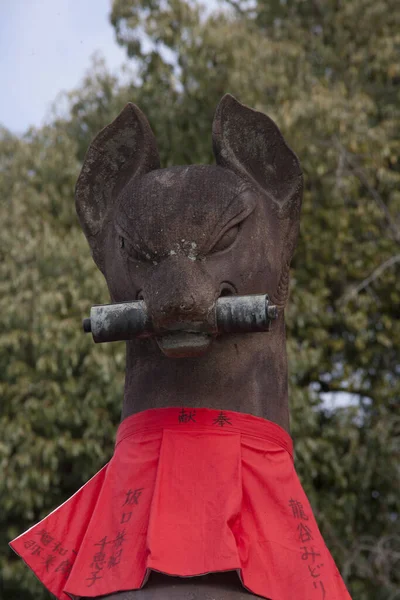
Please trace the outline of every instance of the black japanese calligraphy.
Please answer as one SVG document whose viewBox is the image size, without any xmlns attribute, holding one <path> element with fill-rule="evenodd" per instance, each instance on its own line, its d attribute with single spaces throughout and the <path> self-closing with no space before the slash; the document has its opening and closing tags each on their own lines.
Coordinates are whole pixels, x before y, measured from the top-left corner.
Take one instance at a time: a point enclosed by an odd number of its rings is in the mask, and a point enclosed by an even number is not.
<svg viewBox="0 0 400 600">
<path fill-rule="evenodd" d="M 99 542 L 94 545 L 99 547 L 98 551 L 94 554 L 90 567 L 95 571 L 99 571 L 103 569 L 105 561 L 106 561 L 105 546 L 111 542 L 107 542 L 107 536 L 104 536 Z"/>
<path fill-rule="evenodd" d="M 115 553 L 116 554 L 111 555 L 108 561 L 108 569 L 110 569 L 114 567 L 119 564 L 121 559 L 122 553 L 122 548 Z"/>
<path fill-rule="evenodd" d="M 295 519 L 308 520 L 308 516 L 305 514 L 302 503 L 297 500 L 294 500 L 292 497 L 289 501 L 289 505 L 292 510 L 292 515 Z"/>
<path fill-rule="evenodd" d="M 311 556 L 311 558 L 313 563 L 314 563 L 317 556 L 321 556 L 321 554 L 316 551 L 315 551 L 313 546 L 311 546 L 310 550 L 308 547 L 304 546 L 300 548 L 303 550 L 302 557 L 301 555 L 302 560 L 309 560 Z"/>
<path fill-rule="evenodd" d="M 42 544 L 46 546 L 50 544 L 54 539 L 54 537 L 49 534 L 46 529 L 43 529 L 34 534 L 40 536 L 41 540 L 40 540 Z"/>
<path fill-rule="evenodd" d="M 59 555 L 64 556 L 68 553 L 68 549 L 64 548 L 61 546 L 61 542 L 55 542 L 53 549 L 53 552 L 58 552 Z"/>
<path fill-rule="evenodd" d="M 98 571 L 93 571 L 90 577 L 85 580 L 90 582 L 87 585 L 87 587 L 92 587 L 96 582 L 98 580 L 102 578 L 102 576 L 98 574 Z"/>
<path fill-rule="evenodd" d="M 230 425 L 232 425 L 231 419 L 228 418 L 223 411 L 220 411 L 220 412 L 217 418 L 215 420 L 214 418 L 213 424 L 218 426 L 223 427 L 227 424 Z"/>
<path fill-rule="evenodd" d="M 60 572 L 66 575 L 69 575 L 72 569 L 73 563 L 70 559 L 65 559 L 59 564 L 55 570 L 55 573 Z"/>
<path fill-rule="evenodd" d="M 24 542 L 24 546 L 26 550 L 27 549 L 31 550 L 31 555 L 41 556 L 41 552 L 43 549 L 36 541 L 31 539 Z"/>
<path fill-rule="evenodd" d="M 99 541 L 94 544 L 95 550 L 91 562 L 89 566 L 91 575 L 86 578 L 86 586 L 91 587 L 95 585 L 98 580 L 106 576 L 106 570 L 113 569 L 121 563 L 124 549 L 124 545 L 128 538 L 127 529 L 123 528 L 117 532 L 114 539 L 108 539 L 112 536 L 105 535 Z M 125 492 L 123 500 L 121 501 L 120 524 L 129 524 L 136 509 L 134 507 L 138 505 L 144 488 L 131 488 Z"/>
<path fill-rule="evenodd" d="M 320 597 L 323 600 L 326 598 L 326 594 L 324 585 L 322 581 L 317 581 L 319 582 L 314 581 L 313 584 L 314 588 L 320 590 L 322 594 Z"/>
<path fill-rule="evenodd" d="M 303 545 L 299 547 L 301 560 L 306 561 L 309 574 L 315 590 L 319 590 L 321 592 L 320 599 L 325 600 L 326 596 L 326 592 L 322 578 L 323 574 L 322 569 L 324 567 L 324 563 L 317 561 L 317 557 L 321 557 L 321 554 L 316 546 Z M 304 544 L 314 540 L 314 536 L 310 526 L 300 521 L 296 528 L 296 536 L 299 542 Z M 302 521 L 309 521 L 309 517 L 304 510 L 302 503 L 295 499 L 291 498 L 288 503 L 291 510 L 291 514 L 294 519 Z"/>
<path fill-rule="evenodd" d="M 122 531 L 118 532 L 118 533 L 115 540 L 113 542 L 114 547 L 119 549 L 126 540 L 126 534 L 125 530 Z"/>
<path fill-rule="evenodd" d="M 315 579 L 320 577 L 320 574 L 319 569 L 324 566 L 323 564 L 319 564 L 314 567 L 311 567 L 309 564 L 308 567 L 311 577 Z"/>
<path fill-rule="evenodd" d="M 130 489 L 127 493 L 126 491 L 126 497 L 125 502 L 123 506 L 130 505 L 137 505 L 140 497 L 142 493 L 143 488 L 138 488 L 134 490 Z"/>
<path fill-rule="evenodd" d="M 102 578 L 102 575 L 98 575 L 104 569 L 106 562 L 106 554 L 105 549 L 107 545 L 112 543 L 108 541 L 108 536 L 105 536 L 93 545 L 97 548 L 93 556 L 92 561 L 90 565 L 91 571 L 91 577 L 85 579 L 90 583 L 87 583 L 87 587 L 91 587 L 95 584 L 97 580 Z"/>
<path fill-rule="evenodd" d="M 56 540 L 54 536 L 45 529 L 39 529 L 34 535 L 39 537 L 41 545 L 34 539 L 31 539 L 24 542 L 25 549 L 31 550 L 31 555 L 41 557 L 41 562 L 44 566 L 46 572 L 63 573 L 64 575 L 68 575 L 72 568 L 77 552 L 72 549 L 73 556 L 60 561 L 60 557 L 65 557 L 69 552 L 68 548 L 63 547 L 62 542 Z"/>
<path fill-rule="evenodd" d="M 109 559 L 108 564 L 108 568 L 112 568 L 117 565 L 118 565 L 121 559 L 122 554 L 123 550 L 122 546 L 126 540 L 126 533 L 125 529 L 121 531 L 119 531 L 115 539 L 112 543 L 114 548 L 112 548 L 113 552 Z"/>
<path fill-rule="evenodd" d="M 108 536 L 104 536 L 99 542 L 95 543 L 94 546 L 99 546 L 100 548 L 100 552 L 104 552 L 105 546 L 111 542 L 106 541 Z"/>
<path fill-rule="evenodd" d="M 57 559 L 58 558 L 54 555 L 50 554 L 43 560 L 43 562 L 45 565 L 46 571 L 49 572 L 50 567 L 52 567 Z"/>
<path fill-rule="evenodd" d="M 196 412 L 195 410 L 190 410 L 186 411 L 183 407 L 180 413 L 179 412 L 178 419 L 179 423 L 187 423 L 191 421 L 196 422 L 195 418 Z"/>
<path fill-rule="evenodd" d="M 131 518 L 132 514 L 132 511 L 128 512 L 123 512 L 122 515 L 121 519 L 120 524 L 124 524 L 129 522 Z"/>
<path fill-rule="evenodd" d="M 313 539 L 310 528 L 302 523 L 300 523 L 297 528 L 297 530 L 299 534 L 299 540 L 303 543 L 307 542 L 311 540 L 312 541 Z"/>
</svg>

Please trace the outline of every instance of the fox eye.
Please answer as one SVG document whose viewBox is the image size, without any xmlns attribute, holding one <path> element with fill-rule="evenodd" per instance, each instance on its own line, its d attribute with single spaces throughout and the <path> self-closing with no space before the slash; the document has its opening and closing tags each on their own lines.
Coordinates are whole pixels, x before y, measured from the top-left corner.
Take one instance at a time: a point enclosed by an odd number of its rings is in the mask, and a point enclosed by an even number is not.
<svg viewBox="0 0 400 600">
<path fill-rule="evenodd" d="M 129 259 L 130 258 L 136 260 L 144 260 L 144 258 L 136 251 L 134 247 L 131 243 L 127 241 L 127 239 L 122 236 L 119 236 L 119 247 L 123 253 L 127 255 Z"/>
<path fill-rule="evenodd" d="M 233 243 L 237 237 L 240 227 L 240 223 L 228 229 L 224 234 L 216 243 L 212 248 L 211 253 L 214 253 L 222 251 L 230 247 Z"/>
</svg>

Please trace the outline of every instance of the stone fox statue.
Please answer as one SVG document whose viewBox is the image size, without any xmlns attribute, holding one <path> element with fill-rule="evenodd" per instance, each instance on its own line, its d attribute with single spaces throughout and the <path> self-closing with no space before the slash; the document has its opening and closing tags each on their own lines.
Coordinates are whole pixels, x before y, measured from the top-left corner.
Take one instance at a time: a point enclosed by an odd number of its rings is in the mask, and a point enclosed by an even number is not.
<svg viewBox="0 0 400 600">
<path fill-rule="evenodd" d="M 293 449 L 289 431 L 287 361 L 285 343 L 284 309 L 288 295 L 289 267 L 298 237 L 303 181 L 299 162 L 270 118 L 225 95 L 216 111 L 212 129 L 215 164 L 160 168 L 156 140 L 143 113 L 133 104 L 128 104 L 118 117 L 98 134 L 88 150 L 76 188 L 76 208 L 95 261 L 107 281 L 112 303 L 143 300 L 159 335 L 127 341 L 126 379 L 121 424 L 117 433 L 115 451 L 109 463 L 65 503 L 10 544 L 59 600 L 97 598 L 120 600 L 164 599 L 221 600 L 261 597 L 273 600 L 344 600 L 350 597 L 325 545 L 293 465 Z M 278 308 L 278 316 L 268 333 L 203 334 L 196 327 L 209 319 L 218 297 L 267 294 Z"/>
</svg>

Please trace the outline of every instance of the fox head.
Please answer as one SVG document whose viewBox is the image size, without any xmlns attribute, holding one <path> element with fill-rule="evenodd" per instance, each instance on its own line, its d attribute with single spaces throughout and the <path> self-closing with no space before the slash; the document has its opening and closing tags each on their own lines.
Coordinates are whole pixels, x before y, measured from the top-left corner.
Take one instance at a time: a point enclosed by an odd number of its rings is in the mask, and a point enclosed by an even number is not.
<svg viewBox="0 0 400 600">
<path fill-rule="evenodd" d="M 244 295 L 268 293 L 274 304 L 283 309 L 288 297 L 289 267 L 298 237 L 303 181 L 298 159 L 285 142 L 278 128 L 268 116 L 244 106 L 227 94 L 217 107 L 212 129 L 213 147 L 217 165 L 179 166 L 161 169 L 156 141 L 146 118 L 135 104 L 128 104 L 114 121 L 100 132 L 89 147 L 76 187 L 76 208 L 84 232 L 88 240 L 94 260 L 106 279 L 112 303 L 144 299 L 155 327 L 165 331 L 177 331 L 181 323 L 199 322 L 209 319 L 215 302 L 221 295 L 234 294 Z M 159 339 L 160 348 L 168 354 L 167 350 Z M 189 344 L 185 350 L 193 355 Z"/>
</svg>

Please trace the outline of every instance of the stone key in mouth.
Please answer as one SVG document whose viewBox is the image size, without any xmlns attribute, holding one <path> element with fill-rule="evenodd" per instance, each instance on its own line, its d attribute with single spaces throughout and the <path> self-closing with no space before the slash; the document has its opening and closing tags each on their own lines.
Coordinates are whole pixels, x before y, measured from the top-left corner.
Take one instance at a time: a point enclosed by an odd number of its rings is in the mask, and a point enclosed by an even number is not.
<svg viewBox="0 0 400 600">
<path fill-rule="evenodd" d="M 218 298 L 211 310 L 215 311 L 214 326 L 208 322 L 183 321 L 178 320 L 167 329 L 156 329 L 148 312 L 146 304 L 143 300 L 138 301 L 92 306 L 89 318 L 84 319 L 83 328 L 86 333 L 92 333 L 93 339 L 96 343 L 119 341 L 126 341 L 138 338 L 155 337 L 160 348 L 167 356 L 176 357 L 202 354 L 211 345 L 212 337 L 219 334 L 264 332 L 269 330 L 271 321 L 277 318 L 277 306 L 270 304 L 268 295 L 230 296 Z"/>
</svg>

